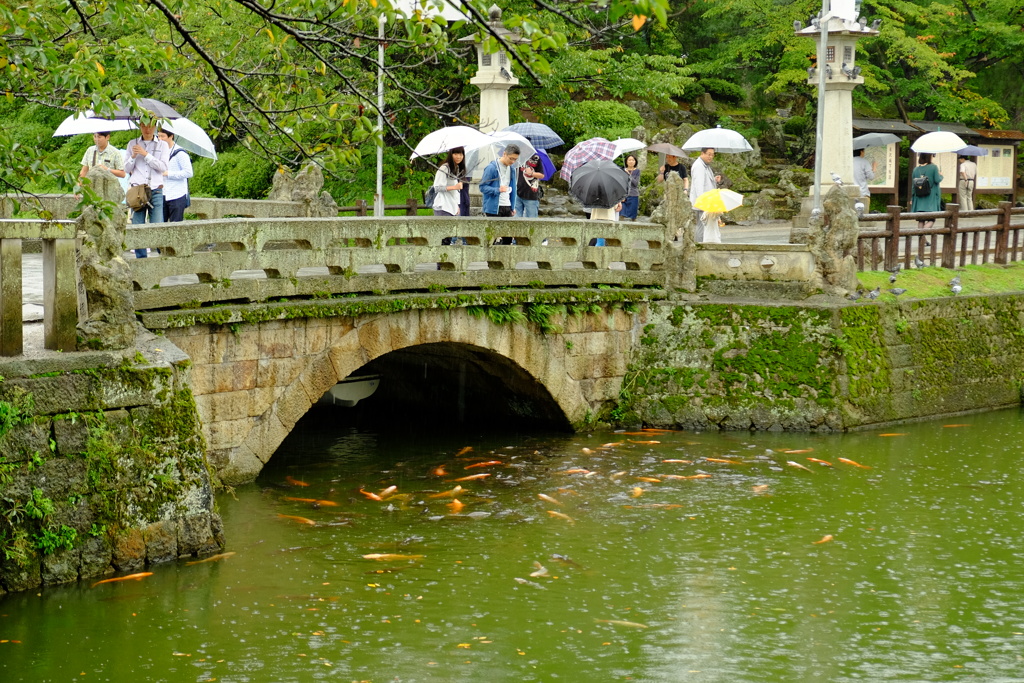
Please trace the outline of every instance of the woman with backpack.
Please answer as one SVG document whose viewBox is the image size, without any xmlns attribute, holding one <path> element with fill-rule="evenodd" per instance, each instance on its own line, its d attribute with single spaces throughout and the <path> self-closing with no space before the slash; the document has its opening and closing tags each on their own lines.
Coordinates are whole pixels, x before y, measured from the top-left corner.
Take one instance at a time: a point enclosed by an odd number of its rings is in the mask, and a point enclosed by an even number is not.
<svg viewBox="0 0 1024 683">
<path fill-rule="evenodd" d="M 912 193 L 911 212 L 933 212 L 941 210 L 941 191 L 940 184 L 943 178 L 936 165 L 932 163 L 932 155 L 928 153 L 921 153 L 918 157 L 918 165 L 912 173 Z M 918 220 L 918 227 L 922 229 L 934 227 L 935 220 Z"/>
</svg>

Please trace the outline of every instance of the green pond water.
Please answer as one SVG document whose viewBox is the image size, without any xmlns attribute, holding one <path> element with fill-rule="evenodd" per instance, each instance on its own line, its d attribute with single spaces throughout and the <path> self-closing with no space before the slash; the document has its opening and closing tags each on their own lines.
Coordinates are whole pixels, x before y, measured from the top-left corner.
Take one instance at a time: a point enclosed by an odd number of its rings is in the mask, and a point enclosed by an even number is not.
<svg viewBox="0 0 1024 683">
<path fill-rule="evenodd" d="M 216 561 L 160 565 L 144 580 L 96 585 L 89 582 L 0 597 L 0 681 L 897 681 L 1024 681 L 1024 485 L 1020 479 L 1024 413 L 1012 410 L 846 435 L 738 433 L 588 433 L 579 435 L 367 432 L 331 425 L 331 420 L 301 422 L 255 484 L 218 498 L 231 556 Z M 459 510 L 440 494 L 475 472 L 492 476 L 460 483 Z M 379 493 L 394 485 L 398 495 L 376 502 L 358 490 Z M 367 560 L 374 553 L 416 556 L 409 559 Z M 330 501 L 319 505 L 288 498 Z"/>
</svg>

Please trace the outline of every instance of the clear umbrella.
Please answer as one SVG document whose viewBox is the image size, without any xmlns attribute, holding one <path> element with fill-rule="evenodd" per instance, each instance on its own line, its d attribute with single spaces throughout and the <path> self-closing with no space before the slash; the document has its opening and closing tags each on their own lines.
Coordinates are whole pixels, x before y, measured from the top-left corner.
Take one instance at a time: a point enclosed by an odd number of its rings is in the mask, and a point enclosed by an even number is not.
<svg viewBox="0 0 1024 683">
<path fill-rule="evenodd" d="M 216 160 L 217 156 L 213 142 L 205 131 L 199 126 L 185 117 L 182 117 L 165 123 L 160 127 L 174 133 L 176 143 L 184 149 L 196 155 Z"/>
<path fill-rule="evenodd" d="M 114 120 L 96 117 L 91 112 L 68 116 L 58 127 L 51 136 L 55 137 L 104 132 L 110 132 L 136 129 L 137 127 L 133 121 L 125 119 L 121 120 Z"/>
<path fill-rule="evenodd" d="M 616 149 L 616 157 L 626 153 L 646 148 L 646 143 L 643 142 L 634 138 L 622 138 L 612 141 Z"/>
<path fill-rule="evenodd" d="M 472 173 L 476 168 L 485 166 L 500 156 L 508 145 L 514 144 L 521 150 L 515 167 L 520 167 L 530 158 L 534 155 L 536 151 L 533 145 L 522 135 L 506 130 L 494 132 L 486 135 L 492 142 L 472 150 L 467 150 L 466 161 L 466 168 L 468 173 Z"/>
<path fill-rule="evenodd" d="M 699 131 L 690 137 L 681 148 L 687 151 L 699 151 L 705 148 L 712 148 L 721 153 L 740 153 L 752 151 L 751 145 L 741 134 L 736 131 L 719 127 Z"/>
</svg>

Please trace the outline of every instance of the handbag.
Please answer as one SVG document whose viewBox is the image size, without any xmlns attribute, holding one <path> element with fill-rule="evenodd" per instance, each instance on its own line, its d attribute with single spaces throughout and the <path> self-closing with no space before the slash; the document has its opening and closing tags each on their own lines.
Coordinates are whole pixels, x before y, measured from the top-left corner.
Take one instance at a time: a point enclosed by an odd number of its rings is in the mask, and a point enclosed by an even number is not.
<svg viewBox="0 0 1024 683">
<path fill-rule="evenodd" d="M 141 211 L 147 208 L 152 208 L 152 192 L 148 183 L 131 186 L 126 194 L 126 204 L 134 211 Z"/>
<path fill-rule="evenodd" d="M 428 207 L 432 207 L 437 194 L 435 187 L 431 186 L 424 193 L 424 204 Z"/>
</svg>

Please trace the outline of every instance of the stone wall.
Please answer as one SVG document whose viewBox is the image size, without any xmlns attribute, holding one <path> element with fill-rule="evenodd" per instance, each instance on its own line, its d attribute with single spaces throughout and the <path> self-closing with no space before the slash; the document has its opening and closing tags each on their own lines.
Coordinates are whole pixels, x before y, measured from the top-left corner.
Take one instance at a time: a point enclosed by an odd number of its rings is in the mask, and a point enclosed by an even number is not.
<svg viewBox="0 0 1024 683">
<path fill-rule="evenodd" d="M 117 571 L 138 571 L 149 564 L 214 552 L 223 545 L 220 517 L 214 512 L 213 492 L 204 454 L 205 449 L 190 385 L 188 360 L 163 339 L 126 356 L 109 352 L 53 354 L 47 359 L 22 358 L 0 364 L 0 509 L 0 593 L 102 576 Z"/>
<path fill-rule="evenodd" d="M 605 416 L 618 422 L 699 429 L 737 429 L 834 431 L 1019 404 L 1024 376 L 1024 295 L 991 295 L 878 304 L 804 306 L 727 303 L 655 304 L 623 384 L 620 404 Z"/>
</svg>

